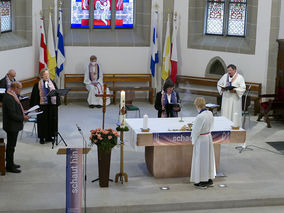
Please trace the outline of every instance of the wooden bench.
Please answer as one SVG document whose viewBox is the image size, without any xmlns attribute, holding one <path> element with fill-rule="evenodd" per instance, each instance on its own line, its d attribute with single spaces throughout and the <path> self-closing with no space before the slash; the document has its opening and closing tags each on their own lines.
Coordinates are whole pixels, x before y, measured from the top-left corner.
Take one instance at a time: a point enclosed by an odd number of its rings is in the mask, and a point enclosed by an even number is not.
<svg viewBox="0 0 284 213">
<path fill-rule="evenodd" d="M 111 92 L 112 90 L 114 95 L 113 101 L 114 99 L 114 104 L 116 104 L 116 92 L 119 91 L 123 90 L 138 91 L 148 91 L 149 93 L 149 100 L 151 104 L 153 104 L 153 100 L 154 90 L 152 87 L 152 78 L 151 74 L 105 74 L 103 75 L 104 81 L 104 83 L 106 83 Z M 87 91 L 83 82 L 84 80 L 84 74 L 64 74 L 64 88 L 68 88 L 72 89 L 68 92 L 78 92 Z M 145 82 L 149 84 L 145 86 L 125 86 L 120 84 L 125 82 L 132 83 L 143 82 Z M 64 101 L 65 105 L 68 103 L 67 94 L 64 98 Z"/>
<path fill-rule="evenodd" d="M 148 91 L 149 93 L 149 101 L 152 105 L 153 104 L 154 96 L 154 90 L 152 87 L 152 75 L 150 74 L 104 74 L 104 82 L 110 82 L 109 88 L 112 92 L 113 90 L 114 98 L 114 104 L 116 104 L 116 92 L 119 91 L 123 90 L 136 91 Z M 120 82 L 124 83 L 125 82 L 131 83 L 131 82 L 135 83 L 140 82 L 144 82 L 148 84 L 149 85 L 143 86 L 137 86 L 139 85 L 131 86 L 125 86 L 120 84 Z"/>
<path fill-rule="evenodd" d="M 177 75 L 177 80 L 176 87 L 179 91 L 184 92 L 188 91 L 189 90 L 191 94 L 199 95 L 204 96 L 211 96 L 216 97 L 217 101 L 217 104 L 221 105 L 221 97 L 217 89 L 217 83 L 220 79 L 202 77 L 190 76 L 181 75 Z M 259 98 L 260 94 L 261 96 L 261 90 L 262 86 L 261 83 L 247 82 L 246 83 L 247 90 L 250 85 L 251 85 L 250 94 L 250 99 L 255 102 L 254 103 L 254 113 L 255 115 L 260 111 Z"/>
</svg>

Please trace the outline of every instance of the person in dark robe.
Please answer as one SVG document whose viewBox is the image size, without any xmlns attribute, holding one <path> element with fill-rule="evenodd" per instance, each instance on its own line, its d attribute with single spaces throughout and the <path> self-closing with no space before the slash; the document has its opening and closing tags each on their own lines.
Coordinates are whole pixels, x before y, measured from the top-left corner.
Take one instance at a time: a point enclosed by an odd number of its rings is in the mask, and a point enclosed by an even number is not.
<svg viewBox="0 0 284 213">
<path fill-rule="evenodd" d="M 163 90 L 157 93 L 156 96 L 155 105 L 155 109 L 158 110 L 158 117 L 178 117 L 178 113 L 181 109 L 180 104 L 180 100 L 178 92 L 177 93 L 174 89 L 174 83 L 169 79 L 164 83 Z"/>
<path fill-rule="evenodd" d="M 16 74 L 15 70 L 11 69 L 12 70 L 9 70 L 5 77 L 0 80 L 0 88 L 2 88 L 6 89 L 6 93 L 8 90 L 9 88 L 10 90 L 11 83 L 16 81 L 15 76 L 16 78 Z M 4 94 L 3 92 L 1 95 L 0 93 L 0 101 L 2 101 Z"/>
<path fill-rule="evenodd" d="M 30 103 L 30 107 L 37 105 L 41 106 L 40 107 L 39 111 L 43 111 L 43 113 L 37 115 L 38 138 L 40 139 L 40 143 L 43 144 L 46 142 L 50 142 L 55 140 L 55 136 L 57 136 L 58 130 L 58 107 L 61 103 L 60 102 L 60 96 L 47 96 L 48 93 L 53 90 L 57 90 L 56 84 L 50 78 L 50 74 L 48 69 L 44 68 L 40 73 L 40 81 L 33 86 Z"/>
<path fill-rule="evenodd" d="M 18 132 L 23 129 L 23 121 L 29 119 L 29 116 L 25 115 L 24 110 L 22 106 L 18 97 L 22 88 L 22 86 L 20 82 L 12 82 L 9 89 L 7 91 L 4 95 L 3 98 L 3 128 L 7 135 L 6 161 L 6 171 L 9 172 L 16 173 L 20 173 L 21 171 L 20 169 L 19 171 L 20 165 L 14 163 L 14 154 L 17 141 Z"/>
</svg>

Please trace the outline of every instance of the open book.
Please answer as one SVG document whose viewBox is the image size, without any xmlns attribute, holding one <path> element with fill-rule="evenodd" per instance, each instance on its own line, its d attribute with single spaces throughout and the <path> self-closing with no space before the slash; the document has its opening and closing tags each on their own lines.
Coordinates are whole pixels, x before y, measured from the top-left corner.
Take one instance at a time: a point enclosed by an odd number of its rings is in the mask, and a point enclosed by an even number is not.
<svg viewBox="0 0 284 213">
<path fill-rule="evenodd" d="M 236 88 L 235 86 L 228 86 L 224 87 L 219 85 L 218 86 L 227 91 L 228 90 L 232 90 Z"/>
</svg>

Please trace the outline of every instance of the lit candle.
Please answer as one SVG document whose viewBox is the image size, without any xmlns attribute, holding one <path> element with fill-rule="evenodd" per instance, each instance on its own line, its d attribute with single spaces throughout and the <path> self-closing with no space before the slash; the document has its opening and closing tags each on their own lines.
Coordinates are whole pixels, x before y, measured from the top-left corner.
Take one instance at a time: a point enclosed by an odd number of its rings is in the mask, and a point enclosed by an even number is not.
<svg viewBox="0 0 284 213">
<path fill-rule="evenodd" d="M 239 117 L 238 113 L 234 113 L 233 116 L 233 126 L 235 127 L 239 127 L 239 123 L 238 120 L 239 122 Z"/>
<path fill-rule="evenodd" d="M 148 116 L 146 113 L 143 118 L 143 129 L 148 129 Z"/>
<path fill-rule="evenodd" d="M 120 108 L 121 106 L 120 110 L 122 109 L 126 110 L 125 109 L 125 91 L 121 91 Z M 120 127 L 124 128 L 125 126 L 125 114 L 124 114 L 120 111 Z"/>
</svg>

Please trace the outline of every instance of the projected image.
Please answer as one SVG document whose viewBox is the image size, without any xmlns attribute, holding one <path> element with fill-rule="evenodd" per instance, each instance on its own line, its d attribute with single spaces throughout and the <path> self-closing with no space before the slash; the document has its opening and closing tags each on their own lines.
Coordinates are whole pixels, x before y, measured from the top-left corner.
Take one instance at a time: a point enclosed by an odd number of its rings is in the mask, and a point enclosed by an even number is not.
<svg viewBox="0 0 284 213">
<path fill-rule="evenodd" d="M 110 28 L 111 26 L 111 0 L 94 0 L 94 28 Z"/>
<path fill-rule="evenodd" d="M 89 28 L 89 0 L 71 0 L 71 27 L 74 28 Z"/>
<path fill-rule="evenodd" d="M 116 28 L 133 28 L 133 23 L 134 23 L 133 19 L 134 15 L 134 6 L 133 1 L 135 0 L 116 0 Z"/>
</svg>

